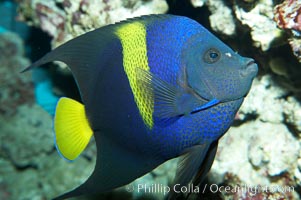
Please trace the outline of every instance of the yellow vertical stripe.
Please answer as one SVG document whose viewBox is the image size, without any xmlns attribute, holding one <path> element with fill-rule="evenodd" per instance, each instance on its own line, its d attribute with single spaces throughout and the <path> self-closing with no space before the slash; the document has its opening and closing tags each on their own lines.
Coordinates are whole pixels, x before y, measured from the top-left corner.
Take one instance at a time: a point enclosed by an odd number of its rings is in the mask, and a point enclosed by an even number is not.
<svg viewBox="0 0 301 200">
<path fill-rule="evenodd" d="M 145 70 L 149 71 L 149 68 L 147 54 L 146 35 L 146 31 L 145 27 L 142 23 L 138 22 L 133 22 L 131 23 L 124 24 L 117 28 L 116 33 L 120 40 L 122 45 L 123 51 L 123 63 L 124 69 L 128 78 L 134 97 L 136 103 L 144 122 L 149 128 L 153 128 L 153 112 L 154 104 L 153 99 L 147 94 L 149 93 L 143 92 L 142 86 L 138 84 L 137 77 L 137 68 L 139 67 Z"/>
</svg>

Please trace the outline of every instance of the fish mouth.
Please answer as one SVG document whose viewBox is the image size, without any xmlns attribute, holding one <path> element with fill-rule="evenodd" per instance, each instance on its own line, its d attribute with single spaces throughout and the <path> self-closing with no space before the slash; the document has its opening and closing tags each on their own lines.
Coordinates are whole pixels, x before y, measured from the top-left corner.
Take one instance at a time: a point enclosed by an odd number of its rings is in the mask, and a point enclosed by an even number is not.
<svg viewBox="0 0 301 200">
<path fill-rule="evenodd" d="M 252 58 L 248 59 L 247 63 L 248 64 L 244 65 L 243 69 L 239 70 L 241 71 L 239 72 L 241 77 L 244 78 L 248 76 L 252 77 L 253 78 L 257 75 L 258 71 L 258 66 L 255 62 L 254 59 L 250 59 Z"/>
</svg>

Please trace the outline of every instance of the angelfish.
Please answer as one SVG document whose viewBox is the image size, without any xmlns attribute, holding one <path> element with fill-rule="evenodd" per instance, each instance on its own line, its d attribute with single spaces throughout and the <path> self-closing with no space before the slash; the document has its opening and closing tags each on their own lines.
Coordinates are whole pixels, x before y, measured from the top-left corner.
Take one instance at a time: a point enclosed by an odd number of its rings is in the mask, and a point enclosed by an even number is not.
<svg viewBox="0 0 301 200">
<path fill-rule="evenodd" d="M 150 15 L 131 19 L 91 31 L 69 41 L 50 52 L 23 71 L 25 71 L 52 61 L 62 61 L 70 67 L 79 89 L 83 104 L 69 98 L 62 97 L 57 104 L 54 122 L 57 149 L 66 159 L 73 160 L 80 155 L 87 145 L 92 135 L 96 138 L 97 158 L 95 168 L 90 177 L 80 186 L 56 198 L 61 199 L 87 194 L 109 191 L 129 183 L 152 170 L 169 159 L 181 156 L 174 182 L 181 185 L 186 185 L 192 182 L 195 186 L 200 183 L 209 171 L 215 156 L 219 138 L 228 130 L 238 110 L 251 87 L 252 82 L 259 69 L 253 59 L 240 56 L 194 20 L 185 17 L 170 15 Z"/>
</svg>

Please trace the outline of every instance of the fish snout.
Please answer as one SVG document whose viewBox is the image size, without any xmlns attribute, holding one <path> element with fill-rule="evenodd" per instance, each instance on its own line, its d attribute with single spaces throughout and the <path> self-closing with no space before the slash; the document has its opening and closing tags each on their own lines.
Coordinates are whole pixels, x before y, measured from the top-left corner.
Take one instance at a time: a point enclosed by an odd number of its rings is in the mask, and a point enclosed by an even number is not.
<svg viewBox="0 0 301 200">
<path fill-rule="evenodd" d="M 254 60 L 255 59 L 247 58 L 246 62 L 245 63 L 247 64 L 244 64 L 242 69 L 240 69 L 240 74 L 242 78 L 249 76 L 253 78 L 257 75 L 258 69 L 258 67 Z"/>
</svg>

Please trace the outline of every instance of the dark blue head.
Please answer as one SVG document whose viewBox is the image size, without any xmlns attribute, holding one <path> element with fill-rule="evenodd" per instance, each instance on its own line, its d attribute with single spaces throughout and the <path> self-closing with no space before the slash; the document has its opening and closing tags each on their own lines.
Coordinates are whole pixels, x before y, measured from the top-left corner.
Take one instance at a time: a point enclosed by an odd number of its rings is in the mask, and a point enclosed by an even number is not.
<svg viewBox="0 0 301 200">
<path fill-rule="evenodd" d="M 209 32 L 205 30 L 188 39 L 182 52 L 182 66 L 184 67 L 188 86 L 192 88 L 198 95 L 207 100 L 216 99 L 222 102 L 224 102 L 238 99 L 246 96 L 251 86 L 253 78 L 257 75 L 258 68 L 253 59 L 240 56 Z"/>
</svg>

